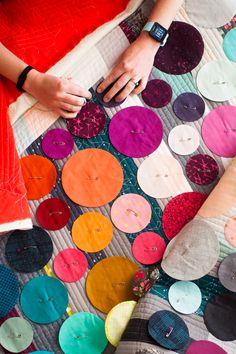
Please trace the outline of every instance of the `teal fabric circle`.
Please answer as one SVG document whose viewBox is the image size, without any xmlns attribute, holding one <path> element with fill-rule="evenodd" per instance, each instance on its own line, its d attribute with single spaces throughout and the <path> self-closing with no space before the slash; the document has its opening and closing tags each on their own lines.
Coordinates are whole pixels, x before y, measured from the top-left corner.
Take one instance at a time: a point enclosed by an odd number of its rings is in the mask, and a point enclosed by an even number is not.
<svg viewBox="0 0 236 354">
<path fill-rule="evenodd" d="M 228 58 L 230 60 L 234 62 L 236 62 L 236 28 L 232 28 L 225 36 L 223 42 L 223 47 L 225 54 Z"/>
<path fill-rule="evenodd" d="M 104 321 L 97 316 L 91 313 L 84 312 L 80 312 L 73 315 L 66 320 L 63 324 L 60 329 L 59 336 L 59 343 L 62 350 L 66 354 L 76 354 L 80 353 L 93 354 L 101 354 L 105 348 L 108 342 L 105 333 L 105 328 Z"/>
<path fill-rule="evenodd" d="M 39 276 L 27 282 L 22 291 L 20 299 L 20 303 L 22 310 L 27 318 L 34 322 L 41 324 L 48 324 L 58 320 L 64 313 L 68 305 L 68 293 L 67 289 L 60 281 L 55 278 L 47 276 Z"/>
<path fill-rule="evenodd" d="M 202 299 L 202 295 L 200 290 L 198 286 L 194 283 L 189 281 L 179 281 L 177 282 L 176 282 L 170 287 L 168 295 L 169 301 L 172 307 L 178 312 L 184 314 L 191 314 L 197 311 L 201 304 Z"/>
</svg>

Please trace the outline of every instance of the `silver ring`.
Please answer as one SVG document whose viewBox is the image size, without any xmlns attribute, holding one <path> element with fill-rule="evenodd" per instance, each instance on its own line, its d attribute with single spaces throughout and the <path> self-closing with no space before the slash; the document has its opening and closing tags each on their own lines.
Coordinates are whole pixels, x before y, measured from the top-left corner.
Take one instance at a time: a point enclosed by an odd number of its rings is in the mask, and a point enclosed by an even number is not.
<svg viewBox="0 0 236 354">
<path fill-rule="evenodd" d="M 140 82 L 139 81 L 137 82 L 132 79 L 128 80 L 130 81 L 134 84 L 135 88 L 139 86 Z"/>
<path fill-rule="evenodd" d="M 85 106 L 87 102 L 86 98 L 84 98 L 83 106 Z"/>
</svg>

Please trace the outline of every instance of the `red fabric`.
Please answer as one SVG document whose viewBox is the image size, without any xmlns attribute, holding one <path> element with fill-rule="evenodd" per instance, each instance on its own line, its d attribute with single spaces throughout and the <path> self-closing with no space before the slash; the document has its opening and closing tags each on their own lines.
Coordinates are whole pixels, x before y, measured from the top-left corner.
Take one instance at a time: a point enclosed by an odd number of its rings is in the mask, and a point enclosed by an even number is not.
<svg viewBox="0 0 236 354">
<path fill-rule="evenodd" d="M 43 72 L 48 69 L 59 60 L 78 43 L 81 39 L 101 25 L 115 17 L 118 13 L 122 12 L 128 4 L 129 0 L 38 0 L 31 1 L 27 0 L 2 0 L 0 3 L 0 41 L 9 49 L 28 64 Z M 25 192 L 20 171 L 19 163 L 15 149 L 13 136 L 7 115 L 7 108 L 9 104 L 17 98 L 18 94 L 13 84 L 6 80 L 0 77 L 0 224 L 29 217 L 26 198 L 24 196 Z"/>
</svg>

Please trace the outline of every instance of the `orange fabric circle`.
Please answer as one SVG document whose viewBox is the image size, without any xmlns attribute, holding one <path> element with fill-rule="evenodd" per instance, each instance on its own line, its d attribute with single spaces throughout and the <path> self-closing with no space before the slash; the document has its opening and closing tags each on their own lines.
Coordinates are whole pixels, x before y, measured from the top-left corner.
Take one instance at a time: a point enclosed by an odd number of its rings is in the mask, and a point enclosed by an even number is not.
<svg viewBox="0 0 236 354">
<path fill-rule="evenodd" d="M 137 264 L 128 259 L 124 257 L 118 256 L 113 256 L 102 260 L 95 265 L 91 270 L 88 275 L 86 282 L 86 289 L 87 295 L 89 299 L 93 306 L 102 312 L 107 313 L 116 305 L 121 302 L 131 300 L 137 300 L 134 294 L 133 295 L 131 282 L 134 275 L 138 268 Z"/>
<path fill-rule="evenodd" d="M 30 200 L 36 200 L 50 193 L 56 182 L 57 173 L 54 164 L 48 159 L 44 157 L 37 155 L 32 155 L 24 157 L 20 160 L 23 177 L 25 185 L 27 190 L 27 198 Z"/>
<path fill-rule="evenodd" d="M 68 160 L 63 169 L 62 174 L 62 185 L 65 192 L 71 200 L 80 205 L 88 207 L 100 207 L 112 201 L 118 194 L 121 190 L 124 178 L 122 169 L 116 158 L 108 152 L 100 149 L 90 148 L 77 152 Z"/>
<path fill-rule="evenodd" d="M 89 252 L 98 252 L 105 248 L 111 242 L 112 236 L 112 225 L 110 221 L 106 217 L 101 214 L 97 212 L 88 212 L 78 217 L 75 221 L 72 228 L 72 235 L 73 241 L 77 247 L 84 251 Z"/>
</svg>

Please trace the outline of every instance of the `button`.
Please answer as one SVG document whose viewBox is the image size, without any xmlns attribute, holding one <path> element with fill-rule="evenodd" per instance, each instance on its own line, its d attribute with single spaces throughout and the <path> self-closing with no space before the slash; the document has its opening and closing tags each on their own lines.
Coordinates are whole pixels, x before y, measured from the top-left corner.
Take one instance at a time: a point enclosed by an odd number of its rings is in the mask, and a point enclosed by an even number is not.
<svg viewBox="0 0 236 354">
<path fill-rule="evenodd" d="M 0 264 L 0 318 L 2 318 L 6 316 L 15 306 L 16 305 L 20 290 L 19 288 L 19 284 L 16 276 L 11 270 L 4 266 L 5 265 Z"/>
<path fill-rule="evenodd" d="M 134 241 L 132 246 L 132 250 L 133 254 L 137 261 L 141 263 L 146 265 L 150 265 L 159 262 L 162 258 L 166 247 L 165 242 L 161 236 L 153 232 L 144 232 L 137 236 Z"/>
<path fill-rule="evenodd" d="M 182 121 L 188 122 L 192 122 L 197 120 L 201 118 L 203 116 L 205 109 L 205 103 L 203 99 L 198 95 L 194 93 L 190 92 L 185 92 L 187 93 L 180 94 L 176 99 L 173 104 L 173 110 L 176 116 Z"/>
<path fill-rule="evenodd" d="M 43 137 L 41 142 L 41 146 L 44 153 L 44 154 L 50 158 L 55 159 L 61 159 L 65 158 L 70 154 L 73 149 L 74 143 L 74 141 L 72 137 L 65 129 L 57 128 L 56 129 L 52 129 L 47 132 Z"/>
<path fill-rule="evenodd" d="M 186 281 L 178 281 L 173 284 L 170 288 L 168 294 L 168 298 L 171 305 L 176 311 L 182 314 L 192 314 L 196 312 L 199 308 L 201 304 L 202 300 L 202 296 L 201 292 L 199 288 L 195 283 Z"/>
<path fill-rule="evenodd" d="M 44 267 L 48 263 L 52 256 L 53 250 L 53 244 L 51 239 L 48 233 L 39 227 L 35 226 L 34 225 L 33 229 L 27 230 L 17 230 L 10 234 L 7 241 L 6 245 L 5 254 L 7 261 L 12 268 L 19 272 L 25 273 L 29 273 L 38 271 Z"/>
<path fill-rule="evenodd" d="M 226 257 L 221 263 L 219 267 L 218 274 L 219 279 L 222 285 L 227 289 L 233 292 L 236 292 L 236 253 L 233 253 Z"/>
<path fill-rule="evenodd" d="M 146 88 L 142 91 L 142 96 L 143 100 L 148 106 L 156 108 L 161 108 L 167 106 L 170 101 L 171 101 L 172 95 L 172 89 L 170 85 L 166 82 L 163 80 L 156 79 L 154 80 L 150 80 L 147 84 Z"/>
<path fill-rule="evenodd" d="M 169 134 L 168 139 L 168 143 L 173 152 L 174 152 L 179 155 L 189 155 L 195 152 L 198 148 L 200 144 L 200 137 L 198 133 L 194 128 L 187 125 L 179 125 L 172 129 Z"/>
<path fill-rule="evenodd" d="M 155 266 L 151 267 L 145 268 L 140 268 L 135 274 L 132 281 L 133 292 L 135 296 L 142 297 L 146 295 L 149 292 L 160 276 L 160 274 L 159 269 Z"/>
<path fill-rule="evenodd" d="M 102 93 L 98 93 L 96 89 L 95 92 L 98 102 L 105 107 L 110 108 L 116 107 L 121 105 L 126 99 L 120 102 L 118 102 L 115 100 L 118 95 L 123 91 L 123 88 L 119 91 L 117 93 L 109 102 L 104 102 L 103 100 L 104 96 L 108 93 L 115 83 L 117 81 L 115 81 L 106 88 Z M 100 84 L 99 82 L 99 84 L 98 87 Z"/>
<path fill-rule="evenodd" d="M 225 237 L 229 244 L 235 248 L 236 248 L 236 216 L 235 216 L 231 218 L 230 218 L 225 225 L 224 230 Z"/>
<path fill-rule="evenodd" d="M 130 194 L 125 194 L 119 197 L 113 204 L 111 210 L 111 217 L 112 221 L 117 228 L 122 231 L 128 233 L 135 233 L 140 231 L 144 229 L 149 223 L 151 219 L 151 213 L 152 215 L 151 207 L 144 197 L 137 194 L 128 193 Z"/>
<path fill-rule="evenodd" d="M 51 230 L 58 230 L 64 227 L 68 222 L 70 218 L 70 209 L 68 205 L 61 199 L 57 198 L 51 198 L 44 200 L 38 207 L 36 211 L 36 218 L 38 222 L 44 229 Z"/>
<path fill-rule="evenodd" d="M 236 28 L 232 28 L 229 32 L 227 32 L 224 38 L 223 42 L 223 46 L 224 52 L 229 60 L 236 62 L 236 45 L 235 47 L 236 39 Z"/>
<path fill-rule="evenodd" d="M 136 107 L 129 107 L 121 110 L 114 115 L 109 126 L 109 137 L 113 146 L 121 153 L 127 156 L 132 157 L 140 158 L 148 155 L 155 151 L 161 143 L 163 135 L 163 126 L 159 116 L 149 109 L 147 108 L 135 106 Z"/>
<path fill-rule="evenodd" d="M 190 180 L 194 183 L 200 185 L 206 185 L 210 184 L 215 181 L 219 173 L 219 168 L 217 163 L 214 158 L 208 155 L 204 154 L 198 154 L 189 158 L 186 165 L 186 174 L 189 179 Z"/>
<path fill-rule="evenodd" d="M 202 340 L 198 341 L 193 341 L 187 349 L 186 354 L 203 354 L 201 353 L 210 354 L 227 354 L 227 352 L 222 348 L 216 344 L 212 342 L 205 340 Z"/>
</svg>

